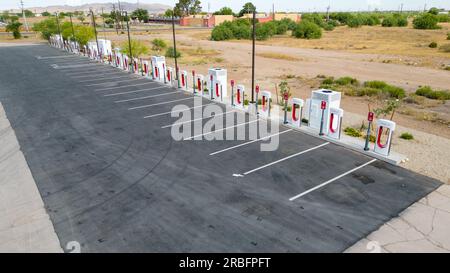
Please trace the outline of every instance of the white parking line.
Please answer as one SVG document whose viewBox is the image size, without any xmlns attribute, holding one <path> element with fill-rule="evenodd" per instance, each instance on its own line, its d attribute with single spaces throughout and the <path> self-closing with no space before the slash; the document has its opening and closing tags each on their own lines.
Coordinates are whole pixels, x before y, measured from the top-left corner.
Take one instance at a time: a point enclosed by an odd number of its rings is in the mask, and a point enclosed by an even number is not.
<svg viewBox="0 0 450 273">
<path fill-rule="evenodd" d="M 155 106 L 163 105 L 172 103 L 182 101 L 191 100 L 194 98 L 190 97 L 188 98 L 181 99 L 169 101 L 158 103 L 147 105 L 139 106 L 130 108 L 127 110 L 135 110 L 140 109 L 147 108 Z"/>
<path fill-rule="evenodd" d="M 156 87 L 150 88 L 137 90 L 131 91 L 129 91 L 117 93 L 102 95 L 105 97 L 115 96 L 129 94 L 143 92 L 148 91 L 155 90 L 163 88 L 162 86 L 158 86 Z"/>
<path fill-rule="evenodd" d="M 370 161 L 347 172 L 340 175 L 323 183 L 304 192 L 289 199 L 289 201 L 293 201 L 312 192 L 325 186 L 343 177 L 360 169 L 376 161 L 378 159 L 374 159 Z"/>
<path fill-rule="evenodd" d="M 234 128 L 249 124 L 260 121 L 261 120 L 256 119 L 256 120 L 251 121 L 234 125 L 235 126 L 231 126 L 224 128 L 220 129 L 210 132 L 194 136 L 184 139 L 182 140 L 190 140 L 194 139 L 198 137 L 203 137 L 207 135 L 213 134 L 219 132 Z"/>
<path fill-rule="evenodd" d="M 122 88 L 131 87 L 140 86 L 148 84 L 151 84 L 155 82 L 146 82 L 146 83 L 130 85 L 126 85 L 117 87 L 104 88 L 93 90 L 96 91 L 102 91 L 118 89 Z"/>
<path fill-rule="evenodd" d="M 89 63 L 87 64 L 73 65 L 69 65 L 61 66 L 57 64 L 50 65 L 55 69 L 61 70 L 66 69 L 79 68 L 86 67 L 90 67 L 98 65 L 98 64 L 93 63 Z"/>
<path fill-rule="evenodd" d="M 78 57 L 74 55 L 56 55 L 54 56 L 43 56 L 45 57 L 40 56 L 36 56 L 37 59 L 41 59 L 43 60 L 48 59 L 52 59 L 63 58 Z"/>
<path fill-rule="evenodd" d="M 290 129 L 274 134 L 264 137 L 251 141 L 247 142 L 234 146 L 218 151 L 211 153 L 210 156 L 216 155 L 227 151 L 247 145 L 257 142 L 265 140 L 273 137 L 279 135 L 281 135 L 288 132 L 293 131 L 293 129 Z"/>
<path fill-rule="evenodd" d="M 303 151 L 286 157 L 268 164 L 262 166 L 246 172 L 244 174 L 240 175 L 233 174 L 235 175 L 232 176 L 237 176 L 242 177 L 244 176 L 255 172 L 278 163 L 285 161 L 292 158 L 309 152 L 320 148 L 329 144 L 331 144 L 328 142 L 326 142 L 324 143 L 309 149 Z"/>
<path fill-rule="evenodd" d="M 204 107 L 205 106 L 212 105 L 216 103 L 207 103 L 209 104 L 204 104 L 202 105 L 189 108 L 177 111 L 171 111 L 155 114 L 143 117 L 145 119 L 152 118 L 160 116 L 167 115 L 173 113 L 179 113 L 184 111 L 187 110 L 195 109 Z"/>
<path fill-rule="evenodd" d="M 106 82 L 100 83 L 88 84 L 84 86 L 94 86 L 110 84 L 114 84 L 126 82 L 139 81 L 146 80 L 143 78 L 135 78 L 133 79 L 129 79 L 120 81 L 110 82 Z"/>
<path fill-rule="evenodd" d="M 109 75 L 113 75 L 118 74 L 127 75 L 120 71 L 112 71 L 108 73 L 102 73 L 96 74 L 94 73 L 98 70 L 93 70 L 95 71 L 83 72 L 82 74 L 74 73 L 76 74 L 68 73 L 70 77 L 75 78 L 86 78 L 102 76 Z"/>
<path fill-rule="evenodd" d="M 111 80 L 125 78 L 129 78 L 129 75 L 124 75 L 122 76 L 118 75 L 118 76 L 111 78 L 105 77 L 107 78 L 102 78 L 102 77 L 94 79 L 85 80 L 77 81 L 80 83 L 92 82 L 102 80 Z"/>
<path fill-rule="evenodd" d="M 170 95 L 171 94 L 182 93 L 182 91 L 173 91 L 175 92 L 171 92 L 160 94 L 148 96 L 135 98 L 122 100 L 116 101 L 114 102 L 116 103 L 120 103 L 134 101 L 146 99 L 157 97 Z"/>
<path fill-rule="evenodd" d="M 213 115 L 206 117 L 195 119 L 184 122 L 176 123 L 160 127 L 163 128 L 161 129 L 168 128 L 174 126 L 185 124 L 193 122 L 210 118 L 226 115 L 226 114 L 236 112 L 236 110 L 232 110 L 232 111 L 225 112 L 220 114 Z"/>
</svg>

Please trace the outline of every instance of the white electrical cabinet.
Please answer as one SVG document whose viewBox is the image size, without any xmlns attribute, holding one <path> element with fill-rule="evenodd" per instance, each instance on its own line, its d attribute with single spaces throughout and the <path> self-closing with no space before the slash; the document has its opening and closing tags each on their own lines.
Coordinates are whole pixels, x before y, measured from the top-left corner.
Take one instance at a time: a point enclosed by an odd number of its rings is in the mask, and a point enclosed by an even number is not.
<svg viewBox="0 0 450 273">
<path fill-rule="evenodd" d="M 218 68 L 210 68 L 208 72 L 208 80 L 207 78 L 208 87 L 207 85 L 208 90 L 211 89 L 211 85 L 214 89 L 209 91 L 211 92 L 215 92 L 215 87 L 217 82 L 220 82 L 222 86 L 222 96 L 223 98 L 227 97 L 227 88 L 228 84 L 227 77 L 227 71 L 226 69 Z M 213 80 L 212 85 L 211 82 L 211 75 Z"/>
<path fill-rule="evenodd" d="M 100 49 L 100 52 L 103 56 L 107 56 L 112 53 L 112 44 L 110 40 L 100 39 L 98 39 L 98 45 Z"/>
<path fill-rule="evenodd" d="M 162 82 L 164 81 L 166 71 L 166 61 L 164 56 L 153 56 L 151 57 L 152 65 L 152 70 L 154 79 L 159 81 Z"/>
<path fill-rule="evenodd" d="M 324 114 L 323 133 L 328 134 L 330 118 L 330 108 L 335 108 L 339 109 L 341 100 L 341 93 L 331 90 L 323 89 L 312 91 L 312 95 L 309 101 L 308 106 L 309 126 L 314 129 L 320 130 L 322 114 L 321 104 L 324 100 L 326 104 L 326 108 Z"/>
</svg>

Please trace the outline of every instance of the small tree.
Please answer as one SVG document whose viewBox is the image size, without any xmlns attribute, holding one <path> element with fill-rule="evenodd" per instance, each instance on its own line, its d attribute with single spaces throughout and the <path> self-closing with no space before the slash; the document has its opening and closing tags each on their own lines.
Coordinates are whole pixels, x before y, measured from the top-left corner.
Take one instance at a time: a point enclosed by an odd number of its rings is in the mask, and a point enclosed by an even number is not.
<svg viewBox="0 0 450 273">
<path fill-rule="evenodd" d="M 85 18 L 84 14 L 80 14 L 77 18 L 82 24 L 83 22 L 84 24 Z"/>
<path fill-rule="evenodd" d="M 420 15 L 413 20 L 413 24 L 415 29 L 437 29 L 440 27 L 437 25 L 438 21 L 439 21 L 437 16 L 433 14 L 429 13 L 425 13 L 421 15 Z"/>
<path fill-rule="evenodd" d="M 383 117 L 384 118 L 390 115 L 390 120 L 393 120 L 395 112 L 401 105 L 401 101 L 398 99 L 386 99 L 388 100 L 384 100 L 384 104 L 379 108 L 374 109 L 373 111 L 375 114 L 377 118 Z"/>
<path fill-rule="evenodd" d="M 179 0 L 175 7 L 175 14 L 177 14 L 177 13 L 182 16 L 186 16 L 198 14 L 201 10 L 201 2 L 198 0 Z"/>
<path fill-rule="evenodd" d="M 48 11 L 44 11 L 42 14 L 42 16 L 47 17 L 51 16 L 51 15 Z"/>
<path fill-rule="evenodd" d="M 6 27 L 6 31 L 8 32 L 12 32 L 14 39 L 20 39 L 22 37 L 20 31 L 20 27 L 23 25 L 20 22 L 16 21 L 11 21 Z"/>
<path fill-rule="evenodd" d="M 134 57 L 139 57 L 143 55 L 148 54 L 148 47 L 140 41 L 138 40 L 131 40 L 131 49 L 132 51 L 130 55 L 129 49 L 129 45 L 128 42 L 124 42 L 121 46 L 121 52 L 129 56 L 131 55 Z"/>
<path fill-rule="evenodd" d="M 303 21 L 298 24 L 296 28 L 293 32 L 292 35 L 297 38 L 310 39 L 318 39 L 322 37 L 322 31 L 320 27 L 314 23 L 309 21 Z"/>
<path fill-rule="evenodd" d="M 165 41 L 161 39 L 155 38 L 152 42 L 152 50 L 157 51 L 159 56 L 161 51 L 167 47 L 167 45 Z"/>
<path fill-rule="evenodd" d="M 256 7 L 250 2 L 246 2 L 248 3 L 245 3 L 242 9 L 239 13 L 239 17 L 241 17 L 245 14 L 253 13 L 253 11 L 256 11 Z"/>
<path fill-rule="evenodd" d="M 178 58 L 182 56 L 180 51 L 177 50 L 176 53 L 173 47 L 169 47 L 166 51 L 165 57 L 171 58 L 175 58 L 175 56 Z"/>
<path fill-rule="evenodd" d="M 87 43 L 95 37 L 95 34 L 93 28 L 88 26 L 80 25 L 78 25 L 74 27 L 75 34 L 75 38 L 74 39 L 82 46 L 87 45 Z"/>
<path fill-rule="evenodd" d="M 141 22 L 148 22 L 149 20 L 149 15 L 148 10 L 144 9 L 136 9 L 136 10 L 132 12 L 131 16 L 133 17 L 131 18 L 136 18 Z"/>
<path fill-rule="evenodd" d="M 228 7 L 224 7 L 222 8 L 218 11 L 213 14 L 215 15 L 234 15 L 234 13 L 232 9 Z"/>
</svg>

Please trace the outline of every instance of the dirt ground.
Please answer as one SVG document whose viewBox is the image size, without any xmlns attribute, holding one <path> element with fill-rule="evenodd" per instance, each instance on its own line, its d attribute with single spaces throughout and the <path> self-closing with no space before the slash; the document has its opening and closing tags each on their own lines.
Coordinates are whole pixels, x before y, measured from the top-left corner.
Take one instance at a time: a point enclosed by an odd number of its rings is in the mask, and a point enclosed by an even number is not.
<svg viewBox="0 0 450 273">
<path fill-rule="evenodd" d="M 256 62 L 256 80 L 263 90 L 268 90 L 275 94 L 276 85 L 283 80 L 288 81 L 294 97 L 306 98 L 321 84 L 316 75 L 322 75 L 338 77 L 349 76 L 356 78 L 361 82 L 369 80 L 380 80 L 405 88 L 406 92 L 413 93 L 420 86 L 428 85 L 438 89 L 450 90 L 450 71 L 442 70 L 442 65 L 450 65 L 450 54 L 427 46 L 432 41 L 436 41 L 439 45 L 449 43 L 446 39 L 446 34 L 450 29 L 450 24 L 442 24 L 442 29 L 427 31 L 404 28 L 363 27 L 358 29 L 338 28 L 331 32 L 325 32 L 321 40 L 299 40 L 284 36 L 276 37 L 266 41 L 258 42 Z M 394 118 L 401 128 L 396 134 L 395 149 L 411 158 L 404 167 L 423 173 L 450 184 L 450 175 L 441 168 L 450 169 L 450 161 L 448 157 L 450 138 L 450 101 L 443 102 L 425 99 L 419 104 L 404 104 Z M 246 85 L 248 90 L 251 80 L 251 41 L 238 41 L 216 42 L 209 40 L 210 30 L 177 30 L 177 46 L 183 55 L 179 60 L 181 69 L 190 71 L 195 70 L 199 73 L 206 73 L 208 68 L 216 66 L 228 68 L 229 79 L 234 79 L 237 83 Z M 342 107 L 346 112 L 357 115 L 361 119 L 359 123 L 352 118 L 353 125 L 362 123 L 368 111 L 368 99 L 363 97 L 353 97 L 345 96 L 342 101 Z M 133 39 L 141 40 L 151 48 L 151 39 L 162 38 L 171 46 L 172 42 L 172 32 L 163 30 L 133 32 Z M 116 47 L 126 43 L 128 36 L 111 33 L 99 33 L 99 38 L 111 39 Z M 412 132 L 416 140 L 406 142 L 397 137 L 403 132 Z M 173 60 L 168 58 L 169 65 L 173 65 Z M 156 53 L 151 50 L 146 57 Z M 0 37 L 0 42 L 4 41 L 6 37 Z M 35 40 L 34 36 L 24 40 Z"/>
</svg>

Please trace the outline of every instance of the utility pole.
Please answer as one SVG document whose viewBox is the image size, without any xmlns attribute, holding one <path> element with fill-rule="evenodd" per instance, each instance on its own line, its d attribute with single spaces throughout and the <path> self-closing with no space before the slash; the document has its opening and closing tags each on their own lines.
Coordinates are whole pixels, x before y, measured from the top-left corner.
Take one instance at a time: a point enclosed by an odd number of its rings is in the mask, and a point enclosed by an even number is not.
<svg viewBox="0 0 450 273">
<path fill-rule="evenodd" d="M 124 27 L 123 22 L 123 18 L 122 14 L 123 12 L 120 4 L 120 0 L 118 0 L 118 6 L 120 14 L 120 20 L 121 28 L 123 31 Z"/>
<path fill-rule="evenodd" d="M 403 11 L 403 5 L 405 4 L 401 3 L 400 13 L 404 12 Z"/>
<path fill-rule="evenodd" d="M 330 8 L 330 4 L 327 8 L 327 12 L 326 16 L 327 18 L 327 22 L 329 22 L 330 18 L 330 13 L 329 15 Z"/>
<path fill-rule="evenodd" d="M 253 23 L 252 38 L 252 90 L 251 103 L 255 103 L 255 60 L 256 34 L 256 7 L 254 11 L 253 9 L 253 18 L 252 25 Z"/>
<path fill-rule="evenodd" d="M 57 24 L 58 34 L 61 35 L 61 32 L 59 19 L 58 12 L 55 13 Z"/>
<path fill-rule="evenodd" d="M 117 36 L 119 34 L 118 29 L 119 25 L 118 24 L 118 16 L 116 12 L 115 4 L 113 4 L 113 12 L 115 19 L 114 17 L 115 23 L 115 27 Z"/>
<path fill-rule="evenodd" d="M 275 21 L 275 6 L 273 2 L 272 7 L 272 17 L 273 15 L 272 21 Z"/>
<path fill-rule="evenodd" d="M 75 39 L 74 25 L 73 24 L 72 17 L 72 13 L 69 13 L 70 23 L 71 23 L 72 35 L 73 39 Z"/>
<path fill-rule="evenodd" d="M 103 21 L 103 29 L 104 39 L 106 40 L 105 24 L 104 11 L 104 10 L 102 7 L 102 14 L 101 14 Z"/>
<path fill-rule="evenodd" d="M 22 14 L 26 28 L 26 31 L 29 32 L 28 22 L 27 24 L 27 22 L 25 13 L 24 8 L 24 4 L 22 0 L 21 0 L 20 4 L 21 3 Z"/>
<path fill-rule="evenodd" d="M 173 10 L 172 15 L 172 21 L 173 39 L 174 56 L 175 64 L 175 68 L 176 80 L 178 84 L 178 87 L 180 87 L 179 84 L 179 77 L 177 57 L 176 40 L 175 25 L 175 21 L 174 14 L 175 10 Z"/>
<path fill-rule="evenodd" d="M 132 70 L 133 74 L 135 72 L 134 69 L 134 62 L 132 52 L 131 40 L 129 24 L 128 15 L 126 10 L 125 13 L 125 18 L 127 18 L 126 22 L 128 35 L 129 52 L 131 62 Z"/>
<path fill-rule="evenodd" d="M 91 8 L 90 12 L 91 12 L 93 28 L 94 28 L 95 37 L 97 46 L 97 51 L 98 51 L 97 53 L 99 54 L 101 59 L 102 59 L 102 52 L 101 54 L 98 41 L 97 32 L 95 18 L 93 10 Z"/>
</svg>

